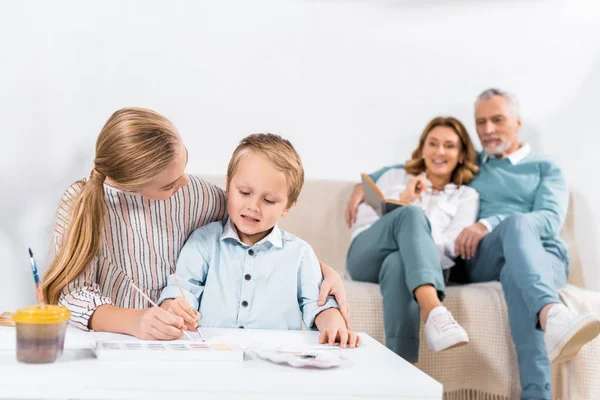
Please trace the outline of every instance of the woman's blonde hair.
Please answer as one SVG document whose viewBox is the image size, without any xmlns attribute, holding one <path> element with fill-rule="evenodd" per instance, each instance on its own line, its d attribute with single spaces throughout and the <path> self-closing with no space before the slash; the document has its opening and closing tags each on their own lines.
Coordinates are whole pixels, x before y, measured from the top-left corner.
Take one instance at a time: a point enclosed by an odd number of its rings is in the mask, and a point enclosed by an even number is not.
<svg viewBox="0 0 600 400">
<path fill-rule="evenodd" d="M 479 171 L 476 161 L 476 152 L 466 129 L 460 121 L 452 117 L 436 117 L 429 122 L 421 134 L 418 147 L 413 151 L 411 160 L 406 162 L 404 168 L 410 174 L 417 175 L 425 171 L 426 167 L 422 152 L 425 142 L 430 132 L 436 127 L 441 126 L 451 128 L 457 135 L 461 144 L 460 148 L 459 163 L 453 172 L 451 182 L 459 186 L 470 183 Z"/>
<path fill-rule="evenodd" d="M 251 134 L 243 139 L 235 150 L 229 163 L 227 173 L 227 181 L 226 183 L 228 191 L 230 182 L 237 170 L 240 160 L 251 152 L 257 154 L 263 155 L 274 165 L 276 169 L 284 173 L 288 187 L 288 207 L 292 206 L 298 198 L 304 182 L 304 172 L 302 163 L 299 155 L 294 148 L 291 142 L 278 135 L 267 133 L 265 134 Z"/>
<path fill-rule="evenodd" d="M 83 188 L 69 204 L 69 222 L 56 256 L 45 275 L 43 282 L 43 290 L 47 301 L 52 304 L 56 304 L 64 287 L 83 273 L 100 251 L 103 239 L 103 231 L 106 209 L 103 184 L 107 176 L 121 188 L 128 191 L 136 191 L 140 189 L 175 160 L 180 140 L 175 128 L 168 119 L 151 110 L 140 108 L 124 108 L 115 112 L 105 124 L 97 139 L 94 165 L 89 178 L 79 182 Z"/>
</svg>

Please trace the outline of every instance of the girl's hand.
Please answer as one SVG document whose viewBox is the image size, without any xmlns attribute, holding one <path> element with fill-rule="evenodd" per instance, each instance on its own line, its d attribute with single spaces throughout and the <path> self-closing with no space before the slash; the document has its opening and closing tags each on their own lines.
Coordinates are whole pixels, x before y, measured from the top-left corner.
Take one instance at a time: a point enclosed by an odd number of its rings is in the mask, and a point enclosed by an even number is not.
<svg viewBox="0 0 600 400">
<path fill-rule="evenodd" d="M 349 229 L 353 225 L 356 220 L 356 213 L 358 205 L 364 201 L 364 192 L 362 184 L 357 184 L 354 188 L 352 193 L 347 203 L 347 206 L 345 212 L 345 220 Z"/>
<path fill-rule="evenodd" d="M 399 200 L 406 204 L 410 204 L 419 198 L 423 192 L 427 189 L 428 185 L 427 180 L 425 174 L 421 174 L 415 177 L 411 177 L 408 181 L 405 191 L 400 194 Z"/>
<path fill-rule="evenodd" d="M 330 308 L 320 313 L 314 321 L 321 332 L 319 339 L 319 343 L 323 344 L 327 343 L 332 346 L 337 342 L 342 349 L 347 347 L 354 348 L 360 346 L 360 338 L 355 332 L 348 329 L 338 309 Z"/>
<path fill-rule="evenodd" d="M 167 311 L 159 307 L 151 307 L 140 311 L 137 316 L 134 322 L 134 326 L 133 335 L 144 340 L 170 340 L 179 339 L 183 334 L 181 330 L 185 327 L 183 318 Z"/>
<path fill-rule="evenodd" d="M 317 305 L 322 306 L 326 303 L 327 297 L 330 295 L 334 296 L 340 308 L 340 312 L 347 327 L 349 326 L 349 311 L 345 287 L 339 273 L 324 263 L 320 262 L 321 269 L 324 279 L 321 285 Z"/>
<path fill-rule="evenodd" d="M 192 331 L 196 331 L 200 317 L 199 311 L 193 309 L 187 300 L 183 297 L 179 297 L 177 298 L 165 300 L 162 304 L 161 302 L 160 308 L 168 311 L 178 316 L 183 318 L 187 330 Z"/>
</svg>

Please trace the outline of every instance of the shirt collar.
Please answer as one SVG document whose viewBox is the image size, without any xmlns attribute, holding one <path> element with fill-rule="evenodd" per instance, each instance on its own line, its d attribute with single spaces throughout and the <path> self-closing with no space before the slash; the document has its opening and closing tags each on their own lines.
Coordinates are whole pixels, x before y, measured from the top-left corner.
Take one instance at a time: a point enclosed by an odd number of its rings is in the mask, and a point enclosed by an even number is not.
<svg viewBox="0 0 600 400">
<path fill-rule="evenodd" d="M 457 185 L 453 183 L 449 183 L 445 185 L 443 190 L 442 191 L 447 194 L 450 194 L 457 190 Z M 427 181 L 426 179 L 428 185 L 426 190 L 424 191 L 427 193 L 433 193 L 433 187 L 431 181 L 427 179 Z"/>
<path fill-rule="evenodd" d="M 515 151 L 511 153 L 506 157 L 513 165 L 517 165 L 519 163 L 527 156 L 531 153 L 531 146 L 527 143 L 523 143 L 520 148 Z M 490 157 L 487 153 L 483 152 L 482 163 L 486 163 Z"/>
<path fill-rule="evenodd" d="M 278 227 L 278 225 L 275 225 L 270 233 L 264 238 L 255 244 L 255 246 L 265 242 L 270 242 L 274 246 L 279 248 L 283 248 L 283 238 L 282 231 Z M 240 240 L 237 230 L 232 221 L 229 217 L 226 222 L 220 239 L 223 240 L 229 238 L 234 240 L 241 244 L 248 246 L 244 243 Z"/>
<path fill-rule="evenodd" d="M 443 190 L 441 191 L 449 194 L 455 191 L 459 187 L 455 184 L 453 183 L 449 183 L 445 185 Z M 424 172 L 420 173 L 424 176 L 427 183 L 427 188 L 424 192 L 432 194 L 433 192 L 433 187 L 432 182 L 428 179 L 426 177 L 426 172 Z M 408 175 L 411 176 L 413 175 Z"/>
</svg>

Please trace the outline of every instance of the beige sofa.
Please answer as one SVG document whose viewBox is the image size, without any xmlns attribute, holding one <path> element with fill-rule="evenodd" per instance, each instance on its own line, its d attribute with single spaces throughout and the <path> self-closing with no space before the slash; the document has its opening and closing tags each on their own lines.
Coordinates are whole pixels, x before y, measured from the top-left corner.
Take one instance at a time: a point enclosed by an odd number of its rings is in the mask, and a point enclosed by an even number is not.
<svg viewBox="0 0 600 400">
<path fill-rule="evenodd" d="M 443 384 L 446 400 L 493 400 L 518 399 L 520 390 L 515 349 L 510 334 L 502 288 L 498 282 L 448 287 L 445 304 L 470 335 L 470 345 L 439 353 L 432 352 L 426 348 L 421 331 L 420 361 L 417 366 Z M 349 232 L 343 220 L 343 211 L 353 186 L 352 182 L 319 180 L 309 180 L 305 184 L 297 205 L 282 221 L 281 227 L 308 241 L 313 247 L 319 258 L 340 272 L 344 274 L 346 252 L 349 244 Z M 600 338 L 585 346 L 575 360 L 553 367 L 553 391 L 555 399 L 600 399 Z M 381 343 L 385 343 L 382 302 L 379 285 L 348 280 L 346 284 L 350 306 L 350 321 L 353 329 L 367 333 Z M 562 233 L 569 245 L 572 260 L 570 285 L 560 291 L 561 300 L 571 309 L 578 312 L 592 311 L 600 312 L 600 293 L 581 289 L 583 282 L 577 247 L 572 239 L 573 220 L 571 211 Z M 206 176 L 208 180 L 224 188 L 224 176 Z"/>
</svg>

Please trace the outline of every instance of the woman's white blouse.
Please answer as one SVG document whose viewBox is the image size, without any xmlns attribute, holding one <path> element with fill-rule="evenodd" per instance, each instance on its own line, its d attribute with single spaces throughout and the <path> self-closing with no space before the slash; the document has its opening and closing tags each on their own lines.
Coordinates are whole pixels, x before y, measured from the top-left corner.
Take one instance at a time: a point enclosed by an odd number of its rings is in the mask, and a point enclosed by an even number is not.
<svg viewBox="0 0 600 400">
<path fill-rule="evenodd" d="M 479 209 L 479 195 L 474 189 L 465 185 L 458 186 L 451 183 L 446 185 L 444 190 L 434 193 L 429 182 L 428 188 L 420 197 L 411 204 L 423 210 L 430 222 L 434 241 L 440 253 L 443 269 L 451 268 L 455 264 L 453 260 L 456 256 L 454 245 L 455 240 L 464 228 L 475 223 Z M 386 198 L 397 199 L 406 188 L 409 180 L 413 175 L 409 174 L 402 168 L 395 168 L 387 171 L 375 182 Z M 356 221 L 351 228 L 352 241 L 360 233 L 369 228 L 379 219 L 373 208 L 362 202 L 357 209 Z"/>
</svg>

